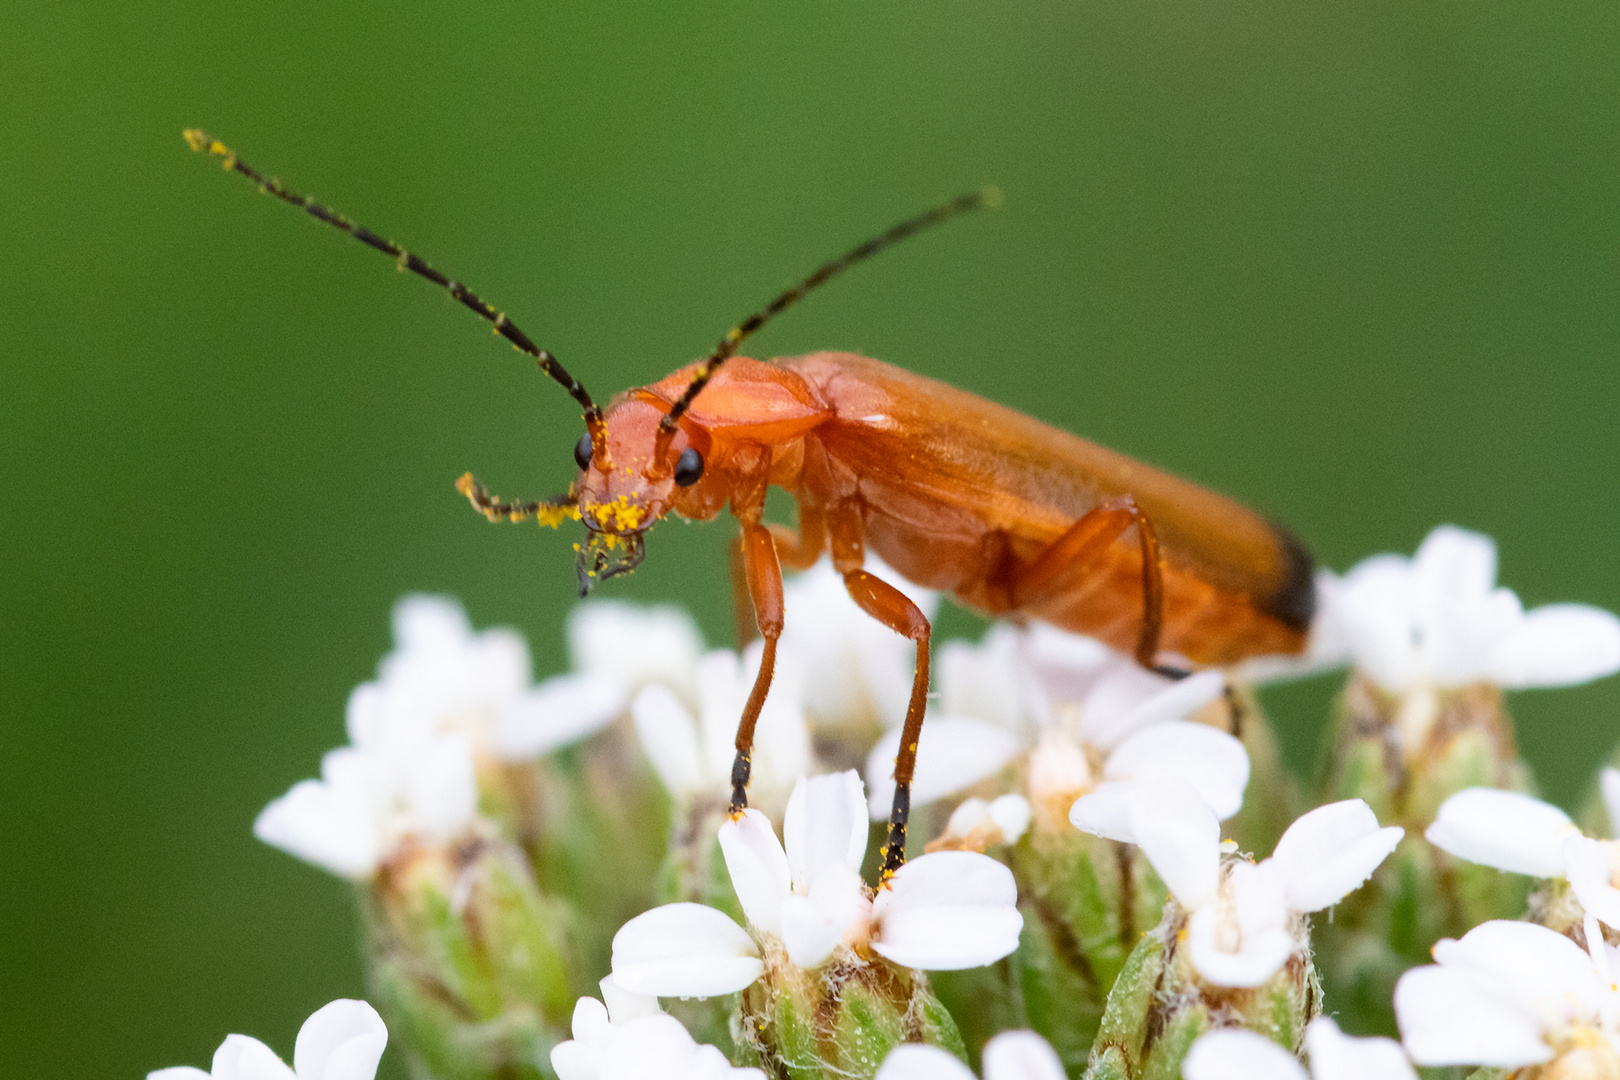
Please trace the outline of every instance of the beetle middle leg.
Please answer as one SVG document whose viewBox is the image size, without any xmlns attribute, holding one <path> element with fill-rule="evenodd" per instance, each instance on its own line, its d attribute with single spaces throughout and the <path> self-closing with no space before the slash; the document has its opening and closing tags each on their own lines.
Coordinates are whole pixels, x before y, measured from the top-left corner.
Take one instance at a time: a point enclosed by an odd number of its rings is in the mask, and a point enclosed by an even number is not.
<svg viewBox="0 0 1620 1080">
<path fill-rule="evenodd" d="M 1150 520 L 1131 496 L 1123 496 L 1093 508 L 1077 520 L 1032 563 L 1017 575 L 1010 588 L 1013 607 L 1022 607 L 1035 598 L 1062 585 L 1099 558 L 1132 524 L 1137 526 L 1142 566 L 1143 616 L 1134 655 L 1141 667 L 1178 679 L 1188 672 L 1156 664 L 1164 618 L 1164 587 L 1159 542 Z"/>
<path fill-rule="evenodd" d="M 844 573 L 846 589 L 853 600 L 868 614 L 892 630 L 917 643 L 917 657 L 914 681 L 894 768 L 895 793 L 890 816 L 888 837 L 881 851 L 881 880 L 885 882 L 904 864 L 911 789 L 916 763 L 917 746 L 924 717 L 929 679 L 929 655 L 931 627 L 923 612 L 900 590 L 863 570 L 856 569 Z"/>
</svg>

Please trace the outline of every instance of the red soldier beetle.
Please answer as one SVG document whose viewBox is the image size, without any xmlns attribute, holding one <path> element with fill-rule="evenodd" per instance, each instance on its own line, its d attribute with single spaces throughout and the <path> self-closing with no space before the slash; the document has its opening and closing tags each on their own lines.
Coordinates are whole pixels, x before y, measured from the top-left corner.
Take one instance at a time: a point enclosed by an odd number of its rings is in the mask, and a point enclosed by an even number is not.
<svg viewBox="0 0 1620 1080">
<path fill-rule="evenodd" d="M 456 487 L 491 521 L 582 519 L 588 530 L 576 563 L 583 597 L 595 581 L 632 570 L 644 558 L 644 532 L 666 514 L 711 520 L 729 505 L 742 530 L 733 546 L 734 580 L 747 597 L 765 646 L 760 669 L 739 723 L 730 810 L 745 809 L 754 727 L 770 687 L 784 616 L 782 565 L 802 570 L 829 553 L 852 599 L 874 619 L 917 644 L 916 670 L 895 767 L 895 797 L 882 857 L 885 882 L 904 861 L 910 793 L 929 682 L 930 623 L 901 591 L 862 568 L 868 547 L 908 579 L 992 616 L 1037 618 L 1131 652 L 1142 666 L 1174 676 L 1182 664 L 1227 665 L 1253 656 L 1302 652 L 1315 603 L 1311 557 L 1293 535 L 1234 501 L 954 387 L 857 355 L 825 352 L 764 362 L 735 355 L 740 344 L 778 313 L 830 278 L 914 233 L 996 201 L 994 189 L 968 194 L 908 220 L 823 266 L 727 333 L 713 353 L 651 385 L 620 393 L 604 411 L 563 367 L 492 306 L 403 248 L 265 177 L 201 131 L 187 130 L 187 141 L 276 196 L 397 260 L 397 265 L 444 288 L 566 389 L 582 407 L 586 430 L 574 452 L 580 474 L 563 497 L 526 503 L 496 500 L 467 473 Z M 798 504 L 798 530 L 762 521 L 766 490 L 781 486 Z"/>
</svg>

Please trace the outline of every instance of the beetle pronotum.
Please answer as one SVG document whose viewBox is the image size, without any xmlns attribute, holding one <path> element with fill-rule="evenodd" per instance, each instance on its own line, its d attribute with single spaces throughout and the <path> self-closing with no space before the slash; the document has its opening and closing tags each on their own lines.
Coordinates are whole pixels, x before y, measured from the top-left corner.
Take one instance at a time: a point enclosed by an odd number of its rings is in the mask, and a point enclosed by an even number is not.
<svg viewBox="0 0 1620 1080">
<path fill-rule="evenodd" d="M 804 569 L 828 552 L 855 602 L 876 620 L 917 644 L 915 676 L 895 766 L 895 797 L 882 856 L 884 881 L 903 863 L 910 794 L 929 681 L 930 622 L 902 592 L 862 568 L 868 547 L 907 578 L 990 615 L 1037 618 L 1130 651 L 1143 666 L 1175 674 L 1183 663 L 1223 665 L 1261 654 L 1301 652 L 1315 603 L 1310 555 L 1291 534 L 1231 500 L 954 387 L 863 357 L 830 351 L 764 362 L 735 355 L 741 343 L 777 314 L 838 273 L 919 231 L 996 201 L 994 188 L 964 195 L 895 226 L 820 268 L 728 332 L 710 356 L 599 407 L 579 382 L 503 314 L 411 253 L 256 171 L 201 131 L 187 130 L 186 140 L 274 195 L 397 260 L 398 266 L 441 286 L 564 387 L 582 408 L 586 430 L 574 452 L 579 474 L 562 498 L 527 502 L 497 501 L 467 473 L 456 487 L 491 521 L 582 519 L 588 532 L 576 561 L 582 596 L 596 580 L 632 570 L 643 559 L 645 530 L 668 513 L 709 521 L 728 505 L 742 527 L 732 553 L 764 644 L 762 663 L 738 727 L 730 809 L 745 808 L 754 726 L 769 690 L 784 616 L 782 565 Z M 798 504 L 798 530 L 762 521 L 766 490 L 781 486 Z"/>
</svg>

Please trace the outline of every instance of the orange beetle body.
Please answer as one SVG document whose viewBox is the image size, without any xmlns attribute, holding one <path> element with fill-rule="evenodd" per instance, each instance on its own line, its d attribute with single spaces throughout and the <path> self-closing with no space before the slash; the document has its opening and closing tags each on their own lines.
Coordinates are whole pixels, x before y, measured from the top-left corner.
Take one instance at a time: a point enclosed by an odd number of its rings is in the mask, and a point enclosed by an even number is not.
<svg viewBox="0 0 1620 1080">
<path fill-rule="evenodd" d="M 954 387 L 857 355 L 825 352 L 767 362 L 731 358 L 682 416 L 671 452 L 693 446 L 706 462 L 702 478 L 688 488 L 646 479 L 656 426 L 693 377 L 690 367 L 612 401 L 605 414 L 611 469 L 587 468 L 579 486 L 579 509 L 592 530 L 608 535 L 641 531 L 666 512 L 709 521 L 730 502 L 740 520 L 757 522 L 767 484 L 784 488 L 801 507 L 800 564 L 830 550 L 840 571 L 858 568 L 868 547 L 909 581 L 950 594 L 988 616 L 1030 616 L 1130 651 L 1137 646 L 1143 620 L 1141 544 L 1127 531 L 1114 538 L 1102 555 L 1060 588 L 1020 597 L 1013 584 L 1072 524 L 1111 499 L 1131 495 L 1152 522 L 1159 537 L 1164 595 L 1159 648 L 1197 664 L 1228 664 L 1251 656 L 1301 651 L 1312 607 L 1311 559 L 1293 537 L 1235 502 Z"/>
</svg>

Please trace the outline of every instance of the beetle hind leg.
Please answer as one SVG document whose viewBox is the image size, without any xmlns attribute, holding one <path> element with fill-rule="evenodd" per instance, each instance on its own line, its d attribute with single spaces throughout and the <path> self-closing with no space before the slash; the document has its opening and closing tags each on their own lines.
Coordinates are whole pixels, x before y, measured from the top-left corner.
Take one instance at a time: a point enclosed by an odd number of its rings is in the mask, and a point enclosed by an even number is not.
<svg viewBox="0 0 1620 1080">
<path fill-rule="evenodd" d="M 1136 525 L 1142 565 L 1142 618 L 1133 656 L 1142 667 L 1177 680 L 1191 673 L 1181 668 L 1158 664 L 1157 659 L 1164 620 L 1164 587 L 1160 548 L 1152 522 L 1131 496 L 1123 496 L 1098 506 L 1085 514 L 1015 577 L 1010 590 L 1013 607 L 1021 608 L 1068 585 L 1075 577 L 1100 558 L 1132 524 Z"/>
</svg>

